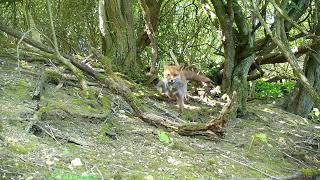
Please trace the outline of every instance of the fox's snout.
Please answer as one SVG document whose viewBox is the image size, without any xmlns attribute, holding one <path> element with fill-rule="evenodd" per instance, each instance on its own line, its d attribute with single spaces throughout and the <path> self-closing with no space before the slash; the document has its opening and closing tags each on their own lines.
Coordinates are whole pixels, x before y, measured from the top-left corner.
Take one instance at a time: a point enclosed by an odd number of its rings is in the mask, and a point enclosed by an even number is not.
<svg viewBox="0 0 320 180">
<path fill-rule="evenodd" d="M 172 66 L 168 66 L 164 71 L 164 78 L 166 79 L 168 83 L 173 84 L 171 83 L 175 83 L 182 80 L 181 79 L 181 78 L 179 70 L 176 67 Z"/>
</svg>

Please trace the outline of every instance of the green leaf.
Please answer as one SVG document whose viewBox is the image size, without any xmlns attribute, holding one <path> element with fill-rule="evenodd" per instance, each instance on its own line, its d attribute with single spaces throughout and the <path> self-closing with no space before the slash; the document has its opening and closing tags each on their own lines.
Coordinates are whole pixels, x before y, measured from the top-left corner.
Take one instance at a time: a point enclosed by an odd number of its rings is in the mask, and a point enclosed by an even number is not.
<svg viewBox="0 0 320 180">
<path fill-rule="evenodd" d="M 159 139 L 161 142 L 170 143 L 170 139 L 169 135 L 165 132 L 161 131 L 160 133 L 159 131 Z"/>
<path fill-rule="evenodd" d="M 263 133 L 257 133 L 259 134 L 255 134 L 254 137 L 262 142 L 268 143 L 267 142 L 267 135 Z"/>
<path fill-rule="evenodd" d="M 70 153 L 69 149 L 67 148 L 66 147 L 63 151 L 64 156 L 65 155 L 69 155 Z"/>
<path fill-rule="evenodd" d="M 313 110 L 316 117 L 319 117 L 320 113 L 320 111 L 316 108 L 313 109 Z"/>
</svg>

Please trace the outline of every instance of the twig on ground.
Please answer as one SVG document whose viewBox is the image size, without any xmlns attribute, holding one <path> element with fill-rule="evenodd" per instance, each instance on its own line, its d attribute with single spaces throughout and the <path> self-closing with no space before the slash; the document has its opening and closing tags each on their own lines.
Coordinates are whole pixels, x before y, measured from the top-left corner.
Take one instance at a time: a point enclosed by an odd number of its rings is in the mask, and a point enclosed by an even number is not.
<svg viewBox="0 0 320 180">
<path fill-rule="evenodd" d="M 103 175 L 99 169 L 95 164 L 93 167 L 94 168 L 95 168 L 99 174 L 100 175 L 100 179 L 103 180 L 104 180 L 104 179 Z"/>
<path fill-rule="evenodd" d="M 279 151 L 282 153 L 286 156 L 301 164 L 304 166 L 308 167 L 308 165 L 307 165 L 298 159 L 297 159 L 282 151 Z"/>
<path fill-rule="evenodd" d="M 256 168 L 248 164 L 246 164 L 237 160 L 234 159 L 223 154 L 220 154 L 221 156 L 237 163 L 247 167 L 260 173 L 270 178 L 275 179 L 280 179 L 276 177 L 268 174 L 267 173 L 262 171 L 262 170 Z"/>
<path fill-rule="evenodd" d="M 165 115 L 170 117 L 173 118 L 174 122 L 184 123 L 187 122 L 183 120 L 167 110 L 167 109 L 161 107 L 157 104 L 152 101 L 147 97 L 143 99 L 149 104 L 148 105 L 155 107 L 156 109 L 164 113 Z"/>
<path fill-rule="evenodd" d="M 48 132 L 45 128 L 38 124 L 34 124 L 34 126 L 36 126 L 42 130 L 57 142 L 57 144 L 61 145 L 61 144 L 56 138 L 53 133 Z"/>
</svg>

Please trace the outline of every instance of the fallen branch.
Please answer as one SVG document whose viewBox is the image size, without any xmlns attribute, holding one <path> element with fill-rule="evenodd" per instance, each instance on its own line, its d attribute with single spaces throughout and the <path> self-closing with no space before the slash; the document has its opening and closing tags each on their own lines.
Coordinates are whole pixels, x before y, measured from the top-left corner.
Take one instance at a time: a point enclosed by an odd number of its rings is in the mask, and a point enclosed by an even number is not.
<svg viewBox="0 0 320 180">
<path fill-rule="evenodd" d="M 179 134 L 184 135 L 195 135 L 200 134 L 198 135 L 203 135 L 204 131 L 207 134 L 211 134 L 213 133 L 217 135 L 222 136 L 224 135 L 224 128 L 226 123 L 228 119 L 230 119 L 232 115 L 230 114 L 234 105 L 236 98 L 236 92 L 234 91 L 232 96 L 229 100 L 228 103 L 226 103 L 218 117 L 214 119 L 208 123 L 204 124 L 191 124 L 179 126 L 178 131 Z"/>
<path fill-rule="evenodd" d="M 293 81 L 298 80 L 296 78 L 288 76 L 284 76 L 278 75 L 280 76 L 275 76 L 265 81 L 270 83 L 275 82 L 276 82 L 284 80 L 292 80 Z"/>
<path fill-rule="evenodd" d="M 142 117 L 143 121 L 153 125 L 157 127 L 163 127 L 169 130 L 175 131 L 179 130 L 178 129 L 179 124 L 168 120 L 168 119 L 165 118 L 154 114 L 148 113 L 142 113 Z"/>
<path fill-rule="evenodd" d="M 167 129 L 171 131 L 174 131 L 181 135 L 188 136 L 193 136 L 198 135 L 203 136 L 212 137 L 217 135 L 221 137 L 224 135 L 224 128 L 227 121 L 229 119 L 233 116 L 229 113 L 231 113 L 234 106 L 236 96 L 236 92 L 234 92 L 232 97 L 230 98 L 228 103 L 224 106 L 219 116 L 211 121 L 205 124 L 200 123 L 184 124 L 182 125 L 175 122 L 171 121 L 166 118 L 157 115 L 146 113 L 137 106 L 137 104 L 127 98 L 133 98 L 128 95 L 124 95 L 125 100 L 134 109 L 135 115 L 141 119 L 145 122 L 153 125 L 157 127 L 162 127 Z"/>
</svg>

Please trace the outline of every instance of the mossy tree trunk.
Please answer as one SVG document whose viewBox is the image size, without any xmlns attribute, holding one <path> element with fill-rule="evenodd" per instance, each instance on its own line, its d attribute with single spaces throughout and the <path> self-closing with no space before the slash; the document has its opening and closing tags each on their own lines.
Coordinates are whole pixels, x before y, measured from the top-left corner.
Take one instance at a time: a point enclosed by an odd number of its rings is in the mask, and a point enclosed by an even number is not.
<svg viewBox="0 0 320 180">
<path fill-rule="evenodd" d="M 285 109 L 290 112 L 301 116 L 307 118 L 314 104 L 311 98 L 300 83 L 298 82 L 295 87 L 294 90 L 289 97 L 288 100 L 285 105 Z M 305 61 L 306 61 L 304 68 L 304 72 L 310 83 L 316 90 L 319 94 L 320 92 L 320 58 L 314 54 L 309 56 L 308 56 Z M 318 50 L 317 53 L 320 53 L 319 48 L 320 50 L 320 46 L 318 46 Z"/>
<path fill-rule="evenodd" d="M 236 48 L 233 31 L 234 15 L 232 1 L 230 0 L 227 1 L 227 4 L 224 3 L 224 1 L 220 1 L 211 0 L 211 2 L 214 8 L 218 18 L 221 30 L 222 30 L 222 36 L 224 51 L 224 55 L 225 59 L 223 75 L 222 88 L 225 92 L 231 92 L 231 85 L 233 69 L 235 66 L 236 52 Z"/>
<path fill-rule="evenodd" d="M 25 4 L 24 13 L 25 19 L 29 29 L 31 30 L 31 35 L 32 39 L 36 40 L 37 41 L 41 42 L 40 34 L 36 29 L 36 24 L 33 17 L 31 9 L 32 7 L 32 5 L 30 1 L 26 1 Z"/>
<path fill-rule="evenodd" d="M 134 31 L 133 16 L 133 12 L 132 10 L 133 6 L 132 1 L 120 0 L 99 0 L 99 26 L 100 32 L 102 36 L 102 50 L 104 55 L 108 56 L 108 58 L 112 58 L 112 63 L 120 66 L 123 71 L 130 69 L 135 68 L 136 64 L 136 36 Z"/>
<path fill-rule="evenodd" d="M 108 53 L 112 51 L 112 49 L 113 44 L 110 33 L 110 29 L 107 23 L 106 10 L 106 0 L 99 0 L 99 28 L 101 36 L 102 50 L 103 55 L 105 55 L 110 54 Z"/>
<path fill-rule="evenodd" d="M 224 50 L 224 54 L 225 60 L 223 72 L 222 88 L 227 94 L 231 95 L 234 91 L 238 92 L 237 94 L 235 105 L 238 107 L 233 109 L 242 112 L 246 112 L 246 101 L 249 93 L 247 80 L 249 69 L 255 58 L 255 54 L 253 53 L 245 58 L 241 59 L 237 58 L 243 49 L 248 49 L 254 47 L 254 33 L 250 33 L 252 29 L 246 21 L 240 5 L 236 1 L 228 0 L 226 4 L 222 1 L 216 1 L 212 0 L 211 2 L 214 8 L 218 18 L 223 37 L 222 36 Z M 238 29 L 238 35 L 235 35 L 233 25 L 235 23 Z M 237 41 L 241 42 L 241 44 L 235 42 Z"/>
</svg>

